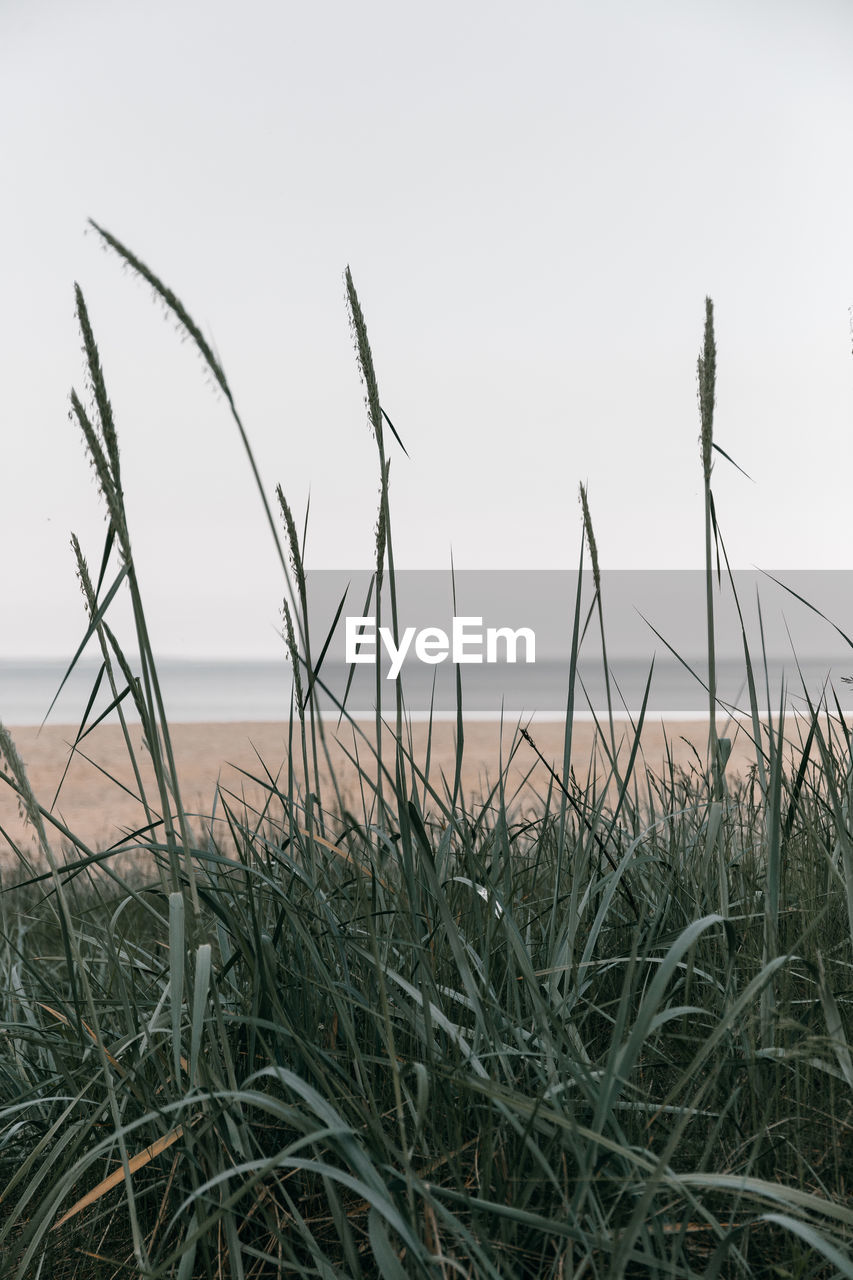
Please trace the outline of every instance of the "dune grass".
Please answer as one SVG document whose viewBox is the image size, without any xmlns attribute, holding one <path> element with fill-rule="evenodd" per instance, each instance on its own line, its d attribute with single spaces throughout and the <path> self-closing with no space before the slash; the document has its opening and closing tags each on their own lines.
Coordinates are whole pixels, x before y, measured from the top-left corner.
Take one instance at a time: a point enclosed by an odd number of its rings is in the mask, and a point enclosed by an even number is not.
<svg viewBox="0 0 853 1280">
<path fill-rule="evenodd" d="M 82 644 L 99 644 L 112 707 L 136 706 L 154 767 L 157 792 L 146 795 L 136 767 L 145 824 L 113 850 L 92 851 L 37 801 L 7 730 L 0 730 L 3 784 L 13 787 L 37 835 L 41 864 L 17 847 L 18 871 L 0 894 L 0 1267 L 4 1277 L 340 1278 L 820 1277 L 853 1276 L 853 1062 L 849 1042 L 853 964 L 853 856 L 850 733 L 837 704 L 814 706 L 791 754 L 786 714 L 758 715 L 761 673 L 743 636 L 756 762 L 748 777 L 726 778 L 727 745 L 711 719 L 707 765 L 651 773 L 638 750 L 642 716 L 618 757 L 611 713 L 599 736 L 611 779 L 578 781 L 571 766 L 576 657 L 590 619 L 576 600 L 564 761 L 551 773 L 536 758 L 534 739 L 513 739 L 542 775 L 544 798 L 532 821 L 511 803 L 505 764 L 478 803 L 461 789 L 464 732 L 460 684 L 456 775 L 438 790 L 409 746 L 402 681 L 387 708 L 377 680 L 376 737 L 351 724 L 362 784 L 357 812 L 319 782 L 328 725 L 317 714 L 322 640 L 308 636 L 303 547 L 282 491 L 283 543 L 223 371 L 180 300 L 116 239 L 98 227 L 102 240 L 152 288 L 195 346 L 240 429 L 282 563 L 287 644 L 297 672 L 286 775 L 259 775 L 265 802 L 254 810 L 218 793 L 202 826 L 184 808 L 124 510 L 117 434 L 84 296 L 76 290 L 91 404 L 71 395 L 110 521 L 96 578 L 74 544 L 90 621 Z M 363 314 L 348 270 L 346 291 L 380 469 L 375 590 L 397 627 L 386 427 Z M 707 561 L 709 704 L 714 706 L 713 547 L 726 558 L 711 494 L 715 350 L 710 300 L 699 370 Z M 117 592 L 130 593 L 139 661 L 131 664 L 108 622 Z M 117 857 L 133 850 L 139 875 L 119 875 Z M 606 665 L 604 613 L 595 558 L 597 616 Z M 595 550 L 586 490 L 581 491 L 586 542 Z M 382 755 L 381 723 L 393 728 L 393 750 Z"/>
</svg>

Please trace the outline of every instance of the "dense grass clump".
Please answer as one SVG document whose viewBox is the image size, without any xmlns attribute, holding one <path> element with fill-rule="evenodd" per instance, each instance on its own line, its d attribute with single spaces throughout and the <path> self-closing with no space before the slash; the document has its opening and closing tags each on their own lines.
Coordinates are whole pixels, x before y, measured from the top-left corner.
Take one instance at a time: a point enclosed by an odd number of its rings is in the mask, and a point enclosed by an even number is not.
<svg viewBox="0 0 853 1280">
<path fill-rule="evenodd" d="M 509 798 L 505 771 L 475 804 L 460 785 L 464 732 L 460 710 L 456 774 L 439 790 L 410 748 L 401 682 L 388 715 L 377 680 L 376 734 L 352 724 L 361 784 L 358 810 L 319 783 L 326 726 L 316 711 L 322 671 L 308 632 L 302 550 L 287 500 L 279 489 L 287 552 L 259 482 L 286 580 L 285 633 L 297 674 L 286 774 L 260 776 L 265 802 L 254 808 L 219 793 L 207 819 L 190 821 L 182 800 L 125 517 L 116 431 L 84 296 L 76 291 L 92 404 L 71 396 L 110 519 L 96 582 L 74 542 L 90 623 L 83 641 L 101 645 L 103 681 L 121 718 L 129 697 L 143 722 L 157 793 L 147 794 L 136 768 L 146 824 L 111 851 L 91 851 L 36 801 L 9 734 L 0 728 L 3 784 L 13 787 L 39 839 L 41 868 L 18 849 L 19 873 L 0 893 L 0 1269 L 8 1277 L 336 1278 L 815 1277 L 853 1276 L 853 1064 L 848 1039 L 853 966 L 853 855 L 850 736 L 838 707 L 814 706 L 792 745 L 783 715 L 760 717 L 746 635 L 743 641 L 756 763 L 747 777 L 727 777 L 728 744 L 711 721 L 707 762 L 652 774 L 639 751 L 642 716 L 618 754 L 611 712 L 599 740 L 611 777 L 580 783 L 571 767 L 572 692 L 561 771 L 543 770 L 545 789 L 531 814 Z M 397 628 L 385 426 L 364 319 L 349 271 L 346 291 L 380 469 L 375 602 Z M 699 370 L 708 583 L 709 697 L 714 705 L 712 548 L 722 546 L 711 493 L 715 351 L 711 302 Z M 223 371 L 180 301 L 110 234 L 101 238 L 154 289 L 198 348 L 248 444 Z M 108 623 L 109 607 L 119 590 L 130 592 L 139 658 L 131 664 Z M 581 495 L 605 665 L 603 609 L 586 490 Z M 569 683 L 585 627 L 577 600 Z M 133 849 L 140 873 L 123 879 L 116 859 Z"/>
</svg>

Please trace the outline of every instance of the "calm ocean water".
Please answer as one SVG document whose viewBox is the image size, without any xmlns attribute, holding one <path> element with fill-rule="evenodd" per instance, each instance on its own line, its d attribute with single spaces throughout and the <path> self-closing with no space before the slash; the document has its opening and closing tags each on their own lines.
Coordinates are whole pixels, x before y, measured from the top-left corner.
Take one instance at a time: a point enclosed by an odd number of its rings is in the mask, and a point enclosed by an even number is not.
<svg viewBox="0 0 853 1280">
<path fill-rule="evenodd" d="M 289 716 L 292 674 L 286 661 L 227 661 L 163 659 L 158 667 L 167 713 L 172 722 L 279 721 Z M 468 718 L 498 718 L 502 706 L 507 717 L 536 714 L 541 718 L 558 718 L 565 714 L 568 689 L 567 664 L 543 660 L 532 665 L 462 666 L 463 712 Z M 65 672 L 62 661 L 0 659 L 0 720 L 10 726 L 39 724 L 45 718 Z M 853 711 L 853 688 L 840 678 L 853 673 L 853 663 L 829 659 L 802 659 L 799 672 L 794 661 L 771 660 L 769 669 L 771 707 L 777 711 L 784 679 L 789 709 L 806 710 L 803 682 L 813 703 L 819 700 L 829 680 L 845 713 Z M 701 683 L 670 656 L 657 655 L 646 714 L 686 719 L 707 717 L 707 695 Z M 455 669 L 448 663 L 432 667 L 417 663 L 404 669 L 404 688 L 408 710 L 417 719 L 428 715 L 431 699 L 437 716 L 446 719 L 456 713 Z M 649 673 L 649 659 L 619 658 L 612 663 L 614 711 L 619 715 L 638 715 Z M 100 664 L 82 659 L 62 690 L 47 722 L 55 724 L 77 724 L 82 719 Z M 606 714 L 605 686 L 599 661 L 581 661 L 575 697 L 576 715 Z M 728 704 L 748 708 L 743 661 L 722 660 L 718 666 L 718 693 Z M 358 666 L 346 701 L 350 713 L 371 717 L 375 705 L 374 668 Z M 325 666 L 320 678 L 341 698 L 350 669 L 334 661 Z M 383 679 L 383 707 L 393 709 L 394 683 Z M 103 683 L 90 719 L 108 705 L 110 698 Z M 767 696 L 762 670 L 758 693 L 761 710 L 766 710 Z M 698 677 L 707 677 L 701 658 L 691 664 Z M 336 715 L 332 700 L 320 695 L 327 712 Z M 829 706 L 836 707 L 828 688 Z"/>
</svg>

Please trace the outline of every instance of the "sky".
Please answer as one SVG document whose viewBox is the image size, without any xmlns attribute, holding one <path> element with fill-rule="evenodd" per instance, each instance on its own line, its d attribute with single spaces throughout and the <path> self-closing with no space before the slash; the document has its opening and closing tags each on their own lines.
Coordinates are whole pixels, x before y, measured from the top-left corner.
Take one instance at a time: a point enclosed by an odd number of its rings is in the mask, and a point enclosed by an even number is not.
<svg viewBox="0 0 853 1280">
<path fill-rule="evenodd" d="M 853 456 L 853 370 L 849 308 L 853 302 L 853 7 L 845 0 L 598 0 L 587 2 L 322 3 L 5 0 L 0 9 L 0 104 L 6 197 L 0 207 L 0 347 L 3 353 L 3 465 L 0 471 L 0 656 L 71 656 L 86 626 L 68 538 L 75 530 L 93 567 L 100 561 L 106 520 L 77 427 L 68 418 L 70 388 L 86 389 L 73 283 L 85 293 L 117 422 L 133 548 L 155 650 L 167 656 L 273 657 L 281 652 L 282 573 L 237 430 L 196 355 L 143 286 L 86 229 L 90 216 L 124 242 L 178 294 L 221 358 L 270 497 L 280 482 L 301 526 L 310 496 L 306 561 L 316 569 L 366 568 L 373 559 L 379 473 L 348 323 L 343 272 L 350 265 L 368 326 L 382 401 L 410 455 L 389 444 L 394 561 L 409 568 L 575 569 L 581 548 L 578 482 L 586 482 L 602 567 L 616 569 L 699 569 L 705 554 L 696 376 L 706 294 L 714 298 L 718 355 L 716 441 L 749 475 L 749 480 L 718 456 L 712 477 L 717 515 L 734 568 L 851 569 L 849 498 Z"/>
</svg>

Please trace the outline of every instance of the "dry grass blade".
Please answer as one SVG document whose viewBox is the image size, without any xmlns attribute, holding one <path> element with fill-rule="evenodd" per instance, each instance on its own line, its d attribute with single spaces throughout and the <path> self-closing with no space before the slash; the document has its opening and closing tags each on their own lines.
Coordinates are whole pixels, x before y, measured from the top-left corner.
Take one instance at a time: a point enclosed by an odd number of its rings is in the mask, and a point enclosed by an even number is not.
<svg viewBox="0 0 853 1280">
<path fill-rule="evenodd" d="M 361 873 L 368 877 L 373 878 L 384 888 L 388 889 L 392 887 L 371 868 L 356 859 L 348 852 L 320 836 L 315 832 L 299 826 L 298 832 L 307 839 L 335 854 L 339 858 L 358 868 Z"/>
<path fill-rule="evenodd" d="M 116 1170 L 72 1206 L 54 1226 L 53 1231 L 57 1229 L 125 1181 L 125 1170 L 121 1168 Z M 128 1160 L 128 1171 L 131 1176 L 140 1169 L 148 1164 L 182 1137 L 183 1133 L 183 1126 L 179 1125 Z"/>
<path fill-rule="evenodd" d="M 120 1074 L 124 1075 L 124 1069 L 114 1056 L 109 1052 L 86 1022 L 81 1018 L 81 1025 L 90 1037 L 94 1044 L 98 1045 L 110 1063 Z M 65 1015 L 44 1002 L 38 1001 L 38 1006 L 44 1009 L 61 1023 L 73 1029 L 73 1025 Z"/>
</svg>

